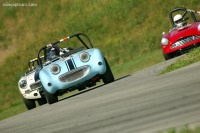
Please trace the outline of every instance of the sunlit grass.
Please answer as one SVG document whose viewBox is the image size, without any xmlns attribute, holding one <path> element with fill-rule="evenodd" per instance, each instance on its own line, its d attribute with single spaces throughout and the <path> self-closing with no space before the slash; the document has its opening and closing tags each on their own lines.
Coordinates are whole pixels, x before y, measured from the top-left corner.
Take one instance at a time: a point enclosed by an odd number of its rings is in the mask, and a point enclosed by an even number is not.
<svg viewBox="0 0 200 133">
<path fill-rule="evenodd" d="M 177 61 L 173 63 L 164 70 L 160 73 L 162 74 L 173 71 L 174 70 L 176 70 L 183 67 L 196 62 L 200 61 L 200 48 L 196 48 L 192 50 L 184 56 L 183 56 Z"/>
<path fill-rule="evenodd" d="M 200 131 L 200 127 L 198 126 L 194 128 L 190 128 L 190 127 L 186 125 L 187 126 L 176 128 L 171 128 L 165 131 L 157 132 L 160 133 L 199 133 Z"/>
</svg>

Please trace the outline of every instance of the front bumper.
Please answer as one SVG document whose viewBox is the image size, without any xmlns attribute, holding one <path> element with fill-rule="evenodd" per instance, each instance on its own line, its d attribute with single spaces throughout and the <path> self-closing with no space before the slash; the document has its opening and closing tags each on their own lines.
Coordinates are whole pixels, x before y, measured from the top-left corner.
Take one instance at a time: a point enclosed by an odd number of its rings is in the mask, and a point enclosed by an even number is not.
<svg viewBox="0 0 200 133">
<path fill-rule="evenodd" d="M 29 99 L 37 99 L 42 98 L 40 90 L 33 90 L 33 92 L 30 88 L 29 90 L 27 90 L 23 93 L 22 94 L 24 98 Z"/>
</svg>

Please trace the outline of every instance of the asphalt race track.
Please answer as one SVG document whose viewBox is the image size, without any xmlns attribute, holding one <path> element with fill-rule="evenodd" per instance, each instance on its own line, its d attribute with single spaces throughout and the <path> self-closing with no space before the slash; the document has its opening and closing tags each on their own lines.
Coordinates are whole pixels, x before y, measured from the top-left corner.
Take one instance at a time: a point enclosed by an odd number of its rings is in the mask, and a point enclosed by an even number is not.
<svg viewBox="0 0 200 133">
<path fill-rule="evenodd" d="M 160 131 L 173 127 L 178 127 L 186 125 L 194 125 L 200 122 L 200 62 L 191 65 L 183 68 L 163 75 L 159 75 L 159 72 L 174 60 L 169 60 L 129 75 L 116 79 L 116 81 L 107 85 L 100 85 L 94 88 L 90 88 L 72 96 L 61 99 L 58 103 L 51 105 L 46 104 L 46 105 L 40 107 L 0 121 L 0 132 L 3 133 L 70 133 L 157 133 Z"/>
</svg>

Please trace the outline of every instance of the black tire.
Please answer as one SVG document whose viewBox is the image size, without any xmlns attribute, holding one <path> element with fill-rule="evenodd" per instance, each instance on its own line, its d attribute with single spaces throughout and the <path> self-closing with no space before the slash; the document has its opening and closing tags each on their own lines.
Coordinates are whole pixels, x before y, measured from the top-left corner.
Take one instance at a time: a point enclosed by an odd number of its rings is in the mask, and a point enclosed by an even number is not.
<svg viewBox="0 0 200 133">
<path fill-rule="evenodd" d="M 37 99 L 37 101 L 40 106 L 46 104 L 47 102 L 46 98 L 45 97 L 41 97 L 43 98 Z"/>
<path fill-rule="evenodd" d="M 30 110 L 37 107 L 36 106 L 35 100 L 31 99 L 27 99 L 22 96 L 22 98 L 27 109 Z"/>
<path fill-rule="evenodd" d="M 105 84 L 106 84 L 110 83 L 114 81 L 114 76 L 107 61 L 106 58 L 104 58 L 106 66 L 106 70 L 105 74 L 102 75 L 102 79 Z"/>
<path fill-rule="evenodd" d="M 172 59 L 174 56 L 171 54 L 164 54 L 164 53 L 163 51 L 163 55 L 166 61 L 167 60 Z"/>
<path fill-rule="evenodd" d="M 78 89 L 78 91 L 82 91 L 82 90 L 86 89 L 86 86 L 80 86 L 76 89 Z"/>
<path fill-rule="evenodd" d="M 58 97 L 54 94 L 52 94 L 47 91 L 43 88 L 44 93 L 47 101 L 50 105 L 51 104 L 58 102 Z"/>
</svg>

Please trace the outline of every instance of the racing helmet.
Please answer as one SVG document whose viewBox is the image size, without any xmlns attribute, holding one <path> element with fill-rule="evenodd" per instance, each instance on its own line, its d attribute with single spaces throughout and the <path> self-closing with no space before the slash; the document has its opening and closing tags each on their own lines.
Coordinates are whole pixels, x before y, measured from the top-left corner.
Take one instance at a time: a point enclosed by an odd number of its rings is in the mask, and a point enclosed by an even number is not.
<svg viewBox="0 0 200 133">
<path fill-rule="evenodd" d="M 175 15 L 173 19 L 175 23 L 175 24 L 177 27 L 181 27 L 186 23 L 185 20 L 181 19 L 183 18 L 182 15 L 178 14 L 176 15 Z"/>
</svg>

